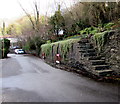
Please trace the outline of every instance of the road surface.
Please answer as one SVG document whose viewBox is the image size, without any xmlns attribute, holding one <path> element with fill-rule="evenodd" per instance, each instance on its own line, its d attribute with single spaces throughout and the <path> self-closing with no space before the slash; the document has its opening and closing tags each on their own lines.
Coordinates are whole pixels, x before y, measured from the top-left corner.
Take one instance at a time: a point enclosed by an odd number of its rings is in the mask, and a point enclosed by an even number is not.
<svg viewBox="0 0 120 104">
<path fill-rule="evenodd" d="M 118 94 L 119 94 L 118 90 L 118 86 L 108 83 L 97 82 L 81 75 L 79 75 L 79 76 L 74 73 L 68 72 L 58 69 L 52 67 L 45 63 L 44 62 L 44 61 L 39 58 L 33 56 L 27 55 L 21 55 L 9 54 L 9 58 L 7 59 L 3 59 L 2 62 L 2 74 L 0 77 L 0 84 L 2 84 L 1 89 L 2 87 L 2 99 L 1 97 L 2 102 L 118 102 Z"/>
</svg>

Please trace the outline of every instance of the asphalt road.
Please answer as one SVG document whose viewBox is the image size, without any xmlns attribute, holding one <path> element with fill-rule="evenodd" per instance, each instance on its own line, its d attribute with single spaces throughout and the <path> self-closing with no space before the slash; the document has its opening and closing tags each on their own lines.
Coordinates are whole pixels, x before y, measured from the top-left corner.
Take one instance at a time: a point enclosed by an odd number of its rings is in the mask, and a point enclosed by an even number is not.
<svg viewBox="0 0 120 104">
<path fill-rule="evenodd" d="M 0 89 L 0 93 L 2 93 L 2 97 L 1 98 L 2 102 L 116 102 L 120 99 L 118 99 L 119 90 L 117 85 L 114 85 L 109 83 L 97 82 L 91 79 L 79 75 L 79 76 L 74 73 L 68 72 L 58 69 L 52 67 L 47 64 L 42 60 L 36 57 L 28 55 L 21 55 L 9 54 L 10 59 L 9 57 L 8 59 L 3 59 L 0 64 L 0 66 L 2 70 L 2 76 L 0 73 L 0 81 L 2 92 Z"/>
</svg>

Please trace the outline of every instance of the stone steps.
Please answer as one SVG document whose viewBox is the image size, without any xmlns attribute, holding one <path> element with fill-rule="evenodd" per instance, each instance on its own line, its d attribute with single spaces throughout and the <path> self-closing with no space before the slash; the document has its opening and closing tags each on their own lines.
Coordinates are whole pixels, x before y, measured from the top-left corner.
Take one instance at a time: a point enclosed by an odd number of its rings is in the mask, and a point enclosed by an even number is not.
<svg viewBox="0 0 120 104">
<path fill-rule="evenodd" d="M 105 64 L 105 60 L 91 60 L 90 63 L 91 61 L 92 65 L 104 65 Z"/>
<path fill-rule="evenodd" d="M 80 46 L 77 48 L 88 49 L 93 49 L 94 48 L 92 44 L 88 42 L 87 43 L 85 42 L 78 42 Z"/>
<path fill-rule="evenodd" d="M 87 39 L 83 39 L 78 42 L 79 43 L 89 43 L 89 40 Z"/>
<path fill-rule="evenodd" d="M 79 52 L 86 53 L 88 51 L 84 50 L 80 50 Z"/>
<path fill-rule="evenodd" d="M 97 70 L 99 71 L 95 71 L 94 75 L 95 74 L 99 76 L 107 76 L 109 74 L 110 75 L 114 72 L 111 70 Z"/>
<path fill-rule="evenodd" d="M 88 60 L 100 60 L 101 58 L 101 56 L 91 56 L 93 57 L 88 57 Z"/>
<path fill-rule="evenodd" d="M 111 74 L 113 71 L 109 69 L 109 65 L 106 65 L 105 61 L 105 57 L 99 56 L 97 56 L 97 54 L 93 46 L 89 41 L 87 38 L 86 40 L 84 39 L 78 42 L 79 43 L 79 47 L 77 47 L 81 50 L 79 52 L 81 53 L 84 58 L 85 56 L 86 62 L 87 60 L 90 64 L 87 65 L 92 65 L 87 67 L 91 69 L 90 70 L 94 73 L 93 74 L 100 76 L 106 76 L 107 74 Z"/>
<path fill-rule="evenodd" d="M 93 46 L 93 44 L 91 43 L 85 43 L 86 46 Z"/>
<path fill-rule="evenodd" d="M 83 49 L 78 52 L 87 53 L 95 52 L 95 50 L 93 49 L 89 49 L 85 50 L 87 49 Z"/>
<path fill-rule="evenodd" d="M 109 69 L 109 65 L 94 65 L 93 68 L 95 70 L 102 70 Z"/>
<path fill-rule="evenodd" d="M 83 53 L 83 56 L 86 57 L 92 56 L 96 56 L 98 55 L 94 52 L 89 53 L 91 52 L 87 53 Z"/>
<path fill-rule="evenodd" d="M 95 49 L 88 49 L 87 52 L 95 52 Z"/>
<path fill-rule="evenodd" d="M 78 47 L 76 47 L 84 50 L 89 49 L 93 49 L 93 46 L 90 46 L 82 45 Z"/>
</svg>

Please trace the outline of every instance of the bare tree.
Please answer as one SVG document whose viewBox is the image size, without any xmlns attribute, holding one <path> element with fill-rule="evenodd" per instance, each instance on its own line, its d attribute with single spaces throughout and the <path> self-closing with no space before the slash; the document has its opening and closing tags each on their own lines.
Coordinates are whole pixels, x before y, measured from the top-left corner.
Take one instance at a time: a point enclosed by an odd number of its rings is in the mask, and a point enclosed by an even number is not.
<svg viewBox="0 0 120 104">
<path fill-rule="evenodd" d="M 33 31 L 34 29 L 35 35 L 39 36 L 38 35 L 39 33 L 40 19 L 40 13 L 37 2 L 32 3 L 34 4 L 34 13 L 35 11 L 34 15 L 35 16 L 33 16 L 26 11 L 23 7 L 19 1 L 19 4 L 22 9 L 25 13 L 30 21 L 32 25 Z"/>
</svg>

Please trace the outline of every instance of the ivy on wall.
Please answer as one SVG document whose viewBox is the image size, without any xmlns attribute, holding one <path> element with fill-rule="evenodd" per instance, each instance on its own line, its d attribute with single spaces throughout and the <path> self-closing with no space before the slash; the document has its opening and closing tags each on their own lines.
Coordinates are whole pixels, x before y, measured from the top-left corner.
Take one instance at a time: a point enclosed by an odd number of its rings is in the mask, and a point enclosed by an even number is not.
<svg viewBox="0 0 120 104">
<path fill-rule="evenodd" d="M 97 33 L 93 36 L 93 40 L 95 41 L 95 45 L 96 45 L 99 52 L 101 52 L 103 48 L 103 47 L 107 41 L 108 31 L 103 31 L 105 32 Z"/>
<path fill-rule="evenodd" d="M 52 45 L 54 44 L 49 43 L 47 44 L 45 44 L 41 46 L 41 50 L 43 54 L 44 52 L 46 56 L 50 56 L 49 55 L 52 51 Z"/>
<path fill-rule="evenodd" d="M 57 48 L 59 44 L 59 49 L 60 53 L 59 54 L 63 57 L 61 58 L 65 59 L 70 49 L 71 49 L 72 43 L 78 42 L 80 39 L 80 38 L 77 39 L 69 39 L 61 41 L 57 41 L 59 42 L 45 44 L 41 46 L 41 52 L 44 53 L 45 53 L 46 57 L 50 55 L 52 52 L 52 47 L 55 47 L 54 48 L 54 52 L 55 50 L 57 54 Z M 53 45 L 54 45 L 55 46 L 53 46 Z"/>
</svg>

